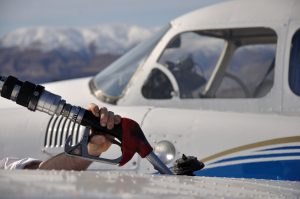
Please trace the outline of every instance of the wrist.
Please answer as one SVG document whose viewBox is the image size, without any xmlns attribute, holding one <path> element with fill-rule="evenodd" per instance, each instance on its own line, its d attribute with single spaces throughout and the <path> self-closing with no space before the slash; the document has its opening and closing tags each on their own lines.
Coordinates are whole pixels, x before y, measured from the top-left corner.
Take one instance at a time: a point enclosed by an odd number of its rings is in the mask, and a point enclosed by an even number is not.
<svg viewBox="0 0 300 199">
<path fill-rule="evenodd" d="M 93 161 L 91 161 L 77 157 L 70 156 L 66 155 L 63 153 L 60 154 L 40 163 L 39 168 L 39 169 L 52 170 L 74 170 L 78 171 L 82 170 L 86 170 L 92 162 Z"/>
</svg>

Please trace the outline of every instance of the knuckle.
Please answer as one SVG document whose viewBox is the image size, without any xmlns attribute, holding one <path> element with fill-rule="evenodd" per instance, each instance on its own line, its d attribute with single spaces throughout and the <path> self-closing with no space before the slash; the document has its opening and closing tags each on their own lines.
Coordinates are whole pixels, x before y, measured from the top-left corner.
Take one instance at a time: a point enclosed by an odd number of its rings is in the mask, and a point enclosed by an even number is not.
<svg viewBox="0 0 300 199">
<path fill-rule="evenodd" d="M 101 107 L 100 110 L 101 112 L 106 113 L 108 111 L 106 107 Z"/>
<path fill-rule="evenodd" d="M 88 111 L 89 110 L 93 110 L 96 105 L 97 107 L 97 105 L 93 103 L 89 103 L 87 106 Z"/>
</svg>

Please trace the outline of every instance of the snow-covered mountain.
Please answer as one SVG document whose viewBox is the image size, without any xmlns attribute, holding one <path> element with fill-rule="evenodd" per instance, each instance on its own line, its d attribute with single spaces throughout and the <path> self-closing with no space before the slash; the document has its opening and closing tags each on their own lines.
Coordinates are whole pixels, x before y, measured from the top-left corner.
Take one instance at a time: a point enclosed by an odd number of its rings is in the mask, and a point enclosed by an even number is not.
<svg viewBox="0 0 300 199">
<path fill-rule="evenodd" d="M 155 32 L 157 28 L 145 28 L 132 25 L 118 24 L 120 25 L 106 25 L 89 28 L 55 28 L 43 27 L 21 28 L 9 33 L 0 39 L 0 48 L 7 48 L 16 47 L 22 50 L 29 49 L 41 50 L 47 52 L 58 49 L 62 49 L 74 52 L 89 52 L 92 50 L 97 54 L 109 53 L 118 54 L 122 54 L 129 49 L 141 41 L 147 38 Z"/>
<path fill-rule="evenodd" d="M 91 28 L 52 28 L 46 27 L 24 28 L 18 29 L 0 38 L 0 74 L 6 76 L 13 75 L 24 80 L 31 81 L 38 83 L 95 75 L 118 58 L 128 50 L 140 42 L 146 39 L 155 32 L 158 28 L 144 28 L 132 25 L 105 25 Z"/>
</svg>

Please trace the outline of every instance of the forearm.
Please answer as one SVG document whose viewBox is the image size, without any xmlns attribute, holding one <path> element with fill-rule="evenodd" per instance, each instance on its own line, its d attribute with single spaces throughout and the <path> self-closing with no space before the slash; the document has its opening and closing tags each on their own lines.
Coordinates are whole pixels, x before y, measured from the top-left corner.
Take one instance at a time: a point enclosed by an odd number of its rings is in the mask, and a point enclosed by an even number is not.
<svg viewBox="0 0 300 199">
<path fill-rule="evenodd" d="M 64 154 L 65 153 L 61 153 L 47 160 L 40 163 L 39 168 L 39 169 L 50 170 L 75 170 L 79 171 L 82 170 L 86 170 L 92 162 L 88 160 L 83 159 L 76 157 L 69 156 Z"/>
</svg>

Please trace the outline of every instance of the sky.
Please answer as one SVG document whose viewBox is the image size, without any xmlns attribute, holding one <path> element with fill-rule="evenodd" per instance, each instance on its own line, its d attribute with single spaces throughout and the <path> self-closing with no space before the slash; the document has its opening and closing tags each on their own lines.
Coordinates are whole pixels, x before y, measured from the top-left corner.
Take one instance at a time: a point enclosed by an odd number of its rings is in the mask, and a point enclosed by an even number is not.
<svg viewBox="0 0 300 199">
<path fill-rule="evenodd" d="M 164 25 L 172 19 L 185 13 L 207 5 L 216 3 L 225 0 L 141 0 L 0 0 L 0 37 L 18 28 L 27 27 L 36 27 L 40 26 L 53 27 L 92 27 L 101 25 L 116 24 L 123 24 L 136 25 L 144 27 L 159 27 Z"/>
</svg>

